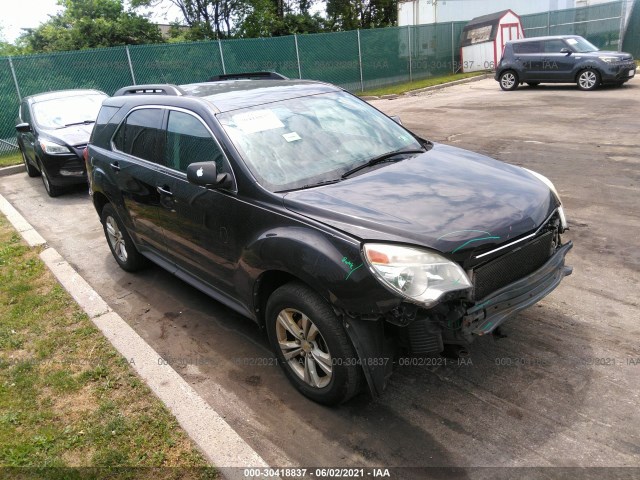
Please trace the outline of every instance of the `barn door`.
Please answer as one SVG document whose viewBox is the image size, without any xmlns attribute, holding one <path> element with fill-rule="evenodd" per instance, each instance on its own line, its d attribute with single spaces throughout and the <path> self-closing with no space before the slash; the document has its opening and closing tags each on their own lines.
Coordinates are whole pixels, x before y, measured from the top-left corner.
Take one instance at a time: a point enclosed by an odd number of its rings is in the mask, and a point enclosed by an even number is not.
<svg viewBox="0 0 640 480">
<path fill-rule="evenodd" d="M 519 25 L 516 23 L 512 24 L 501 24 L 501 51 L 504 52 L 504 47 L 507 42 L 511 40 L 515 40 L 520 38 L 519 31 Z"/>
</svg>

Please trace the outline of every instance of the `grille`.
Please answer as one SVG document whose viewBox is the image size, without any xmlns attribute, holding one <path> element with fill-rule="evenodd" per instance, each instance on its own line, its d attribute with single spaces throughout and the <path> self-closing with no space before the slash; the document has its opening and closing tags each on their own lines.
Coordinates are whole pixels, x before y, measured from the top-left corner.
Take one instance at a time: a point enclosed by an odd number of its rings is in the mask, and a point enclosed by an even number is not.
<svg viewBox="0 0 640 480">
<path fill-rule="evenodd" d="M 547 261 L 551 253 L 551 248 L 554 232 L 549 231 L 518 249 L 504 255 L 474 270 L 475 299 L 479 300 L 493 292 L 535 271 Z"/>
</svg>

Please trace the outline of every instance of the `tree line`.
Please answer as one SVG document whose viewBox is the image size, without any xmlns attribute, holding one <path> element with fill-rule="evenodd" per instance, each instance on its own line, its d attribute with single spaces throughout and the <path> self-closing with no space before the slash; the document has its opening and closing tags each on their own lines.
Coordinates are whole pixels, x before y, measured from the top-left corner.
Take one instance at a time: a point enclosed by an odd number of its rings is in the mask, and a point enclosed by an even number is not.
<svg viewBox="0 0 640 480">
<path fill-rule="evenodd" d="M 13 44 L 4 41 L 0 29 L 0 55 L 13 55 L 46 52 L 76 50 L 126 45 L 236 38 L 253 38 L 385 27 L 395 25 L 397 21 L 398 0 L 154 0 L 57 0 L 62 10 L 37 27 L 25 30 Z M 157 9 L 170 5 L 180 12 L 181 17 L 172 22 L 167 36 L 163 37 L 158 26 L 149 20 L 149 15 L 139 12 L 151 9 Z"/>
</svg>

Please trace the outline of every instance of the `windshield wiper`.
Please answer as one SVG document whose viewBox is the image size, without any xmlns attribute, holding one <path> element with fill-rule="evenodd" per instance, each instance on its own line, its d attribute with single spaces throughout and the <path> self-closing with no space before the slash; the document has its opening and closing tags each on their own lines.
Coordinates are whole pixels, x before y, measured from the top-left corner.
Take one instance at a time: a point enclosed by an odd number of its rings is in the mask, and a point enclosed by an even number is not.
<svg viewBox="0 0 640 480">
<path fill-rule="evenodd" d="M 303 186 L 284 190 L 276 191 L 273 193 L 285 193 L 293 191 L 307 189 L 325 185 L 333 184 L 341 181 L 343 179 L 341 178 L 339 179 L 324 180 L 315 183 L 307 184 Z"/>
<path fill-rule="evenodd" d="M 358 166 L 342 174 L 341 178 L 344 179 L 357 172 L 366 168 L 371 167 L 377 164 L 383 163 L 389 161 L 397 161 L 401 159 L 391 160 L 392 158 L 400 155 L 409 154 L 414 154 L 423 153 L 427 150 L 421 149 L 401 149 L 390 152 L 384 154 L 373 158 L 365 163 Z"/>
<path fill-rule="evenodd" d="M 83 120 L 83 121 L 66 124 L 63 126 L 66 127 L 77 125 L 87 125 L 95 123 L 95 121 L 93 120 Z"/>
</svg>

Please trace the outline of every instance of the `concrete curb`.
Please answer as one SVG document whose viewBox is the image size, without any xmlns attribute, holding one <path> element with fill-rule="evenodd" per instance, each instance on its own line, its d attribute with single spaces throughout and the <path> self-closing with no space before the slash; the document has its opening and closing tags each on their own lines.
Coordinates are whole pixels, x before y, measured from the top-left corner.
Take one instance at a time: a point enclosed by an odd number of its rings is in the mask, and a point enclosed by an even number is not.
<svg viewBox="0 0 640 480">
<path fill-rule="evenodd" d="M 16 174 L 26 171 L 24 165 L 20 164 L 17 165 L 14 165 L 0 168 L 0 177 Z"/>
<path fill-rule="evenodd" d="M 480 75 L 431 86 L 409 91 L 401 94 L 391 94 L 379 96 L 362 96 L 361 99 L 366 101 L 373 100 L 378 100 L 382 99 L 391 100 L 405 96 L 411 96 L 420 94 L 426 92 L 446 88 L 452 86 L 483 80 L 489 78 L 493 78 L 493 73 L 489 73 Z"/>
<path fill-rule="evenodd" d="M 127 324 L 73 268 L 54 248 L 47 247 L 44 239 L 4 197 L 0 194 L 0 210 L 20 233 L 31 247 L 46 246 L 39 256 L 61 284 L 87 314 L 96 326 L 171 412 L 188 435 L 198 446 L 208 460 L 229 480 L 244 479 L 243 468 L 268 468 L 267 464 L 229 425 L 217 412 L 210 407 L 172 367 Z"/>
</svg>

